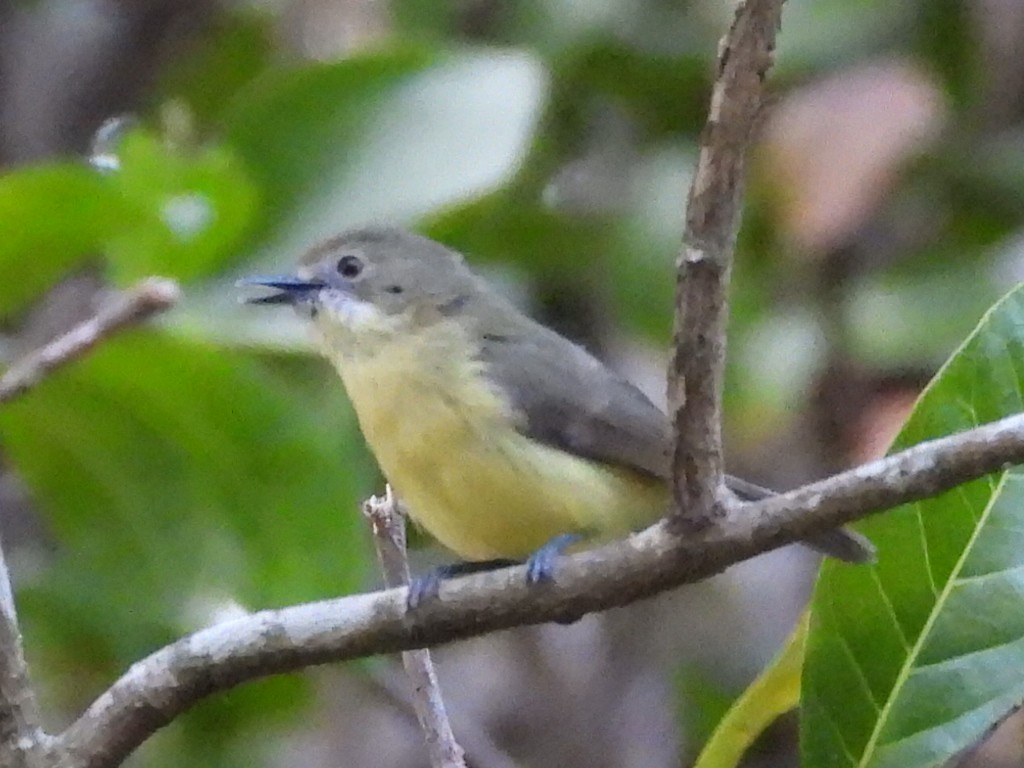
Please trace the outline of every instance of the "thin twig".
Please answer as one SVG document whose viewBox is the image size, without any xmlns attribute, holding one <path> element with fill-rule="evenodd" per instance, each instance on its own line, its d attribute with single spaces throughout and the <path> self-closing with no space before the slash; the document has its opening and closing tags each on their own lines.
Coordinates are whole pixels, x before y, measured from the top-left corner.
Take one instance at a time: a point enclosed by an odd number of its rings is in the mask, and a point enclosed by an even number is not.
<svg viewBox="0 0 1024 768">
<path fill-rule="evenodd" d="M 152 277 L 143 280 L 103 306 L 92 316 L 53 341 L 30 353 L 10 367 L 0 378 L 0 404 L 8 402 L 27 392 L 51 372 L 65 364 L 82 356 L 100 342 L 126 328 L 139 324 L 153 315 L 173 306 L 180 299 L 180 289 L 173 280 Z"/>
<path fill-rule="evenodd" d="M 401 657 L 406 673 L 413 686 L 412 704 L 426 741 L 430 763 L 433 768 L 466 768 L 463 750 L 456 740 L 452 731 L 429 650 L 424 648 L 402 652 Z M 364 513 L 371 524 L 375 546 L 386 586 L 401 587 L 408 585 L 410 576 L 406 552 L 405 516 L 401 512 L 389 484 L 383 497 L 372 497 L 364 503 Z"/>
<path fill-rule="evenodd" d="M 377 669 L 370 669 L 362 681 L 400 713 L 408 718 L 414 727 L 418 727 L 418 720 L 411 708 L 411 698 L 408 693 L 407 686 L 402 683 L 408 681 L 397 668 Z M 470 757 L 470 763 L 479 768 L 517 768 L 517 763 L 492 740 L 481 723 L 475 728 L 464 729 L 461 741 Z"/>
<path fill-rule="evenodd" d="M 104 768 L 116 766 L 154 731 L 206 696 L 250 680 L 319 664 L 440 644 L 515 626 L 573 620 L 584 614 L 623 605 L 706 577 L 757 554 L 829 530 L 884 509 L 936 495 L 965 482 L 1024 461 L 1024 415 L 1017 415 L 962 433 L 938 439 L 790 492 L 733 508 L 722 524 L 688 537 L 677 536 L 662 522 L 624 541 L 564 558 L 556 581 L 540 588 L 528 586 L 523 566 L 443 582 L 440 597 L 409 614 L 406 609 L 406 588 L 260 612 L 211 627 L 182 639 L 137 662 L 60 737 L 64 768 Z"/>
<path fill-rule="evenodd" d="M 725 512 L 719 498 L 723 475 L 721 432 L 721 395 L 724 372 L 728 307 L 727 290 L 740 214 L 743 183 L 744 156 L 762 104 L 765 77 L 770 65 L 784 0 L 743 0 L 737 7 L 732 26 L 720 44 L 719 67 L 697 165 L 689 191 L 683 245 L 677 261 L 677 287 L 672 359 L 668 374 L 668 401 L 675 434 L 673 462 L 674 525 L 683 533 L 701 529 Z"/>
</svg>

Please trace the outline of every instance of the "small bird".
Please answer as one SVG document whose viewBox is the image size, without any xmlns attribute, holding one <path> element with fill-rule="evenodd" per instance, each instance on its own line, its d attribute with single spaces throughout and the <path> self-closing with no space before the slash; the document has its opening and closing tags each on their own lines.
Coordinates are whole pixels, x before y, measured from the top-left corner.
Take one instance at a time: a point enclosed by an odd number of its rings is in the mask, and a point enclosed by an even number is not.
<svg viewBox="0 0 1024 768">
<path fill-rule="evenodd" d="M 342 233 L 309 250 L 294 276 L 251 278 L 242 283 L 276 288 L 278 293 L 249 299 L 249 303 L 291 305 L 310 321 L 323 355 L 338 369 L 363 434 L 383 472 L 420 526 L 466 562 L 442 569 L 415 584 L 409 598 L 412 606 L 436 592 L 441 577 L 528 559 L 528 578 L 534 582 L 550 578 L 559 553 L 578 541 L 604 541 L 645 527 L 666 513 L 670 504 L 671 429 L 668 417 L 638 389 L 579 346 L 523 314 L 469 269 L 462 255 L 430 239 L 392 227 L 370 227 Z M 838 528 L 806 541 L 819 551 L 857 564 L 874 559 L 874 548 L 862 535 Z M 762 498 L 772 492 L 730 476 L 726 485 L 742 499 Z"/>
</svg>

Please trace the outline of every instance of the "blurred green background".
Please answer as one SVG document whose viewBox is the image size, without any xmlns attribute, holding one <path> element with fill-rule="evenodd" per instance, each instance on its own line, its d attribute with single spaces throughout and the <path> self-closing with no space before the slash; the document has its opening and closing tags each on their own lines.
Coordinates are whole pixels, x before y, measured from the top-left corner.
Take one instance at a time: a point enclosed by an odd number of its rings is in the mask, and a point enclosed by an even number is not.
<svg viewBox="0 0 1024 768">
<path fill-rule="evenodd" d="M 242 274 L 287 270 L 303 249 L 339 229 L 374 221 L 399 222 L 454 246 L 531 312 L 587 345 L 661 401 L 683 207 L 713 78 L 717 42 L 731 19 L 731 4 L 704 0 L 373 1 L 43 0 L 0 4 L 0 362 L 9 363 L 89 314 L 106 290 L 154 273 L 183 280 L 186 301 L 154 326 L 124 334 L 0 412 L 0 532 L 13 567 L 29 659 L 54 725 L 72 717 L 130 663 L 182 634 L 234 613 L 374 588 L 378 580 L 358 502 L 381 485 L 333 372 L 316 358 L 291 313 L 241 307 L 233 283 Z M 1024 223 L 1024 6 L 1015 0 L 789 0 L 750 177 L 733 286 L 726 424 L 731 471 L 777 487 L 791 486 L 883 452 L 923 384 L 996 299 L 1023 275 Z M 707 583 L 574 625 L 509 632 L 443 649 L 437 656 L 454 723 L 474 766 L 673 766 L 688 763 L 730 700 L 774 652 L 809 594 L 816 562 L 793 547 L 742 565 Z M 248 685 L 204 703 L 145 745 L 131 764 L 153 766 L 424 766 L 426 759 L 394 660 L 378 660 Z M 794 723 L 784 720 L 761 740 L 748 765 L 795 765 Z M 90 144 L 103 121 L 123 113 L 135 119 L 89 163 Z M 447 557 L 422 541 L 417 568 Z"/>
</svg>

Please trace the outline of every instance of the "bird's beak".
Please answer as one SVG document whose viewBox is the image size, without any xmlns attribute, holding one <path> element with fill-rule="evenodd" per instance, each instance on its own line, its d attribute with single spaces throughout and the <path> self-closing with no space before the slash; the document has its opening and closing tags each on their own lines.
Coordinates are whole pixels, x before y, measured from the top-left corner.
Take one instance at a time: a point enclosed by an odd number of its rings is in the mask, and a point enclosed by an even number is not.
<svg viewBox="0 0 1024 768">
<path fill-rule="evenodd" d="M 235 285 L 239 287 L 260 286 L 277 289 L 279 293 L 244 299 L 244 303 L 253 304 L 293 304 L 307 297 L 312 293 L 326 286 L 320 281 L 302 279 L 288 276 L 257 276 L 240 280 Z"/>
</svg>

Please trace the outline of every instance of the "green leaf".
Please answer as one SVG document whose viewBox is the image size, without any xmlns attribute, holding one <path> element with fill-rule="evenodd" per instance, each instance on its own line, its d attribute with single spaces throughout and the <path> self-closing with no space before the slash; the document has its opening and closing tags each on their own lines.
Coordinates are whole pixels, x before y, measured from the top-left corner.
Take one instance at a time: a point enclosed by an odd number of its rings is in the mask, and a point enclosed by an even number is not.
<svg viewBox="0 0 1024 768">
<path fill-rule="evenodd" d="M 153 273 L 187 279 L 211 273 L 234 253 L 234 248 L 255 214 L 256 192 L 239 163 L 224 146 L 195 151 L 177 151 L 146 131 L 131 132 L 117 148 L 121 169 L 103 175 L 85 164 L 53 164 L 22 169 L 0 177 L 0 223 L 4 223 L 4 237 L 0 239 L 0 316 L 16 311 L 47 289 L 87 256 L 107 256 L 115 279 L 125 283 Z"/>
<path fill-rule="evenodd" d="M 293 257 L 317 238 L 368 221 L 407 221 L 443 205 L 490 190 L 511 174 L 526 148 L 544 94 L 545 70 L 535 58 L 523 52 L 486 49 L 437 54 L 418 48 L 403 48 L 284 72 L 278 71 L 257 79 L 224 115 L 227 141 L 241 154 L 263 190 L 266 207 L 257 244 L 266 260 Z"/>
<path fill-rule="evenodd" d="M 268 197 L 270 217 L 264 223 L 268 228 L 293 210 L 300 200 L 323 182 L 325 168 L 347 160 L 346 156 L 372 122 L 375 107 L 392 90 L 431 64 L 434 58 L 423 49 L 411 48 L 356 56 L 339 62 L 268 72 L 251 83 L 226 110 L 223 120 L 228 142 L 240 154 Z"/>
<path fill-rule="evenodd" d="M 0 431 L 6 455 L 29 487 L 60 547 L 59 561 L 23 593 L 25 614 L 34 636 L 71 657 L 89 647 L 86 658 L 108 675 L 172 638 L 241 606 L 254 609 L 345 593 L 363 582 L 367 552 L 358 502 L 364 483 L 361 441 L 336 383 L 326 367 L 303 366 L 300 385 L 244 354 L 140 332 L 113 339 L 88 357 L 0 411 Z M 326 398 L 308 384 L 318 372 L 331 376 Z"/>
<path fill-rule="evenodd" d="M 743 755 L 765 729 L 779 716 L 794 708 L 799 702 L 801 671 L 803 663 L 809 615 L 805 612 L 782 649 L 773 661 L 746 690 L 728 711 L 703 749 L 694 768 L 733 768 L 738 765 Z"/>
<path fill-rule="evenodd" d="M 915 53 L 943 78 L 946 92 L 953 100 L 957 107 L 966 111 L 978 102 L 985 76 L 981 39 L 973 27 L 974 20 L 969 7 L 958 0 L 930 0 L 917 5 L 917 17 L 913 28 L 916 38 Z"/>
<path fill-rule="evenodd" d="M 186 103 L 193 116 L 203 123 L 211 121 L 223 113 L 237 92 L 270 67 L 275 59 L 273 19 L 272 14 L 259 12 L 250 7 L 235 7 L 230 9 L 223 9 L 210 20 L 199 41 L 187 56 L 178 56 L 169 61 L 167 71 L 163 73 L 158 89 L 166 97 Z"/>
<path fill-rule="evenodd" d="M 221 266 L 234 252 L 233 248 L 248 227 L 255 213 L 256 191 L 240 163 L 227 148 L 215 146 L 199 150 L 175 150 L 151 133 L 137 131 L 125 136 L 117 150 L 121 167 L 107 177 L 128 212 L 128 220 L 111 233 L 107 245 L 107 254 L 118 280 L 129 281 L 150 274 L 163 274 L 185 280 L 209 274 Z"/>
<path fill-rule="evenodd" d="M 879 547 L 878 565 L 853 567 L 826 560 L 815 591 L 802 694 L 801 746 L 804 766 L 867 766 L 909 768 L 938 765 L 970 744 L 1024 696 L 1024 471 L 1011 469 L 956 488 L 936 498 L 898 508 L 866 521 L 861 528 Z M 894 446 L 896 450 L 1021 411 L 1024 368 L 1024 289 L 1018 288 L 996 305 L 929 386 Z"/>
<path fill-rule="evenodd" d="M 125 211 L 119 199 L 100 176 L 84 164 L 63 163 L 26 168 L 0 176 L 0 225 L 3 229 L 0 246 L 0 315 L 17 311 L 51 285 L 86 256 L 99 250 L 108 234 L 124 219 Z"/>
<path fill-rule="evenodd" d="M 475 258 L 500 263 L 513 263 L 536 275 L 578 276 L 582 267 L 595 261 L 604 248 L 608 228 L 596 217 L 577 217 L 540 206 L 536 201 L 502 190 L 461 205 L 449 208 L 425 221 L 422 228 L 425 234 Z"/>
<path fill-rule="evenodd" d="M 646 50 L 640 51 L 613 39 L 598 42 L 584 48 L 570 61 L 568 74 L 582 93 L 603 93 L 613 97 L 629 110 L 629 115 L 643 127 L 647 138 L 678 138 L 684 135 L 697 135 L 704 124 L 713 70 L 709 61 L 711 49 L 697 48 L 694 52 L 673 56 L 659 55 Z"/>
</svg>

